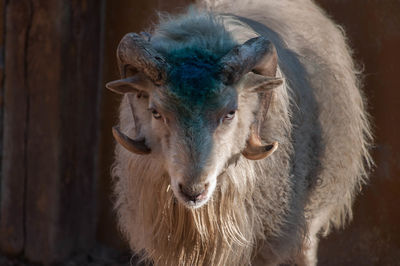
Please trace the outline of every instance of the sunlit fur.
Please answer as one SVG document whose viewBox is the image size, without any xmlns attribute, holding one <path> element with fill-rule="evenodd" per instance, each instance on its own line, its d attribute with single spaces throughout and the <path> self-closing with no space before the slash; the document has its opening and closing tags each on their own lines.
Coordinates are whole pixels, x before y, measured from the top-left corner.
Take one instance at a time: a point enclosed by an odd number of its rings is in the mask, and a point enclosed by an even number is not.
<svg viewBox="0 0 400 266">
<path fill-rule="evenodd" d="M 147 108 L 146 102 L 133 96 L 125 96 L 121 104 L 120 119 L 121 129 L 132 137 L 144 135 L 153 149 L 151 155 L 141 156 L 130 153 L 117 144 L 113 174 L 115 185 L 116 207 L 120 228 L 135 252 L 158 265 L 270 265 L 286 262 L 294 262 L 315 265 L 319 232 L 327 234 L 331 225 L 341 227 L 351 216 L 351 207 L 354 197 L 367 177 L 366 171 L 372 163 L 368 152 L 371 136 L 363 98 L 358 88 L 357 70 L 352 61 L 342 30 L 331 22 L 321 10 L 308 0 L 291 1 L 287 0 L 274 1 L 270 0 L 240 1 L 233 4 L 228 0 L 206 2 L 210 10 L 239 15 L 243 19 L 227 16 L 215 18 L 211 15 L 193 10 L 178 18 L 164 19 L 155 31 L 155 36 L 152 44 L 159 51 L 168 51 L 184 40 L 194 46 L 206 43 L 218 54 L 233 47 L 231 37 L 239 43 L 260 34 L 273 42 L 278 51 L 279 63 L 278 76 L 284 77 L 285 83 L 277 88 L 266 119 L 262 127 L 261 137 L 266 141 L 279 141 L 279 148 L 273 155 L 264 160 L 250 161 L 241 156 L 236 163 L 230 164 L 217 179 L 217 187 L 210 200 L 199 209 L 188 208 L 176 199 L 171 188 L 165 158 L 155 135 L 163 131 L 153 132 L 155 127 Z M 239 93 L 239 111 L 233 135 L 228 138 L 221 136 L 227 144 L 219 147 L 219 156 L 215 156 L 215 164 L 225 165 L 228 157 L 244 147 L 258 102 L 255 94 Z M 135 122 L 129 107 L 129 100 L 134 103 Z"/>
</svg>

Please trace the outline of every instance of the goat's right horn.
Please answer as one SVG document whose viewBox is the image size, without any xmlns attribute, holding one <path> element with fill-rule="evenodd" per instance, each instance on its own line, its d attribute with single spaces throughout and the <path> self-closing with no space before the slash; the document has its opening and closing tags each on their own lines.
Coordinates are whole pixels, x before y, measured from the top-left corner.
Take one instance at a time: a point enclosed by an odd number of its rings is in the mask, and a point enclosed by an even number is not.
<svg viewBox="0 0 400 266">
<path fill-rule="evenodd" d="M 124 148 L 133 153 L 144 155 L 144 154 L 148 154 L 152 151 L 151 150 L 145 143 L 145 139 L 138 140 L 134 140 L 130 138 L 121 132 L 118 126 L 113 126 L 112 131 L 113 135 L 116 141 L 124 147 Z"/>
<path fill-rule="evenodd" d="M 157 85 L 161 85 L 165 83 L 166 77 L 166 70 L 168 69 L 168 65 L 164 58 L 151 46 L 150 42 L 144 39 L 140 35 L 133 33 L 127 33 L 122 39 L 119 44 L 117 51 L 117 57 L 119 65 L 121 77 L 124 78 L 127 76 L 127 69 L 132 68 L 137 72 L 142 72 L 152 81 Z"/>
</svg>

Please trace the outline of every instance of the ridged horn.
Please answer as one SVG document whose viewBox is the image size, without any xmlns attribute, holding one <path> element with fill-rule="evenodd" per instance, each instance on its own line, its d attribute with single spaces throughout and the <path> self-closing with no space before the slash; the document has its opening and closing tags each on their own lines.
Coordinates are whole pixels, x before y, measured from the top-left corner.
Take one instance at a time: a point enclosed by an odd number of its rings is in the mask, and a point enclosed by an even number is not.
<svg viewBox="0 0 400 266">
<path fill-rule="evenodd" d="M 112 131 L 113 135 L 116 141 L 120 144 L 126 149 L 131 152 L 134 153 L 142 155 L 148 154 L 152 151 L 151 150 L 145 143 L 145 139 L 135 140 L 130 138 L 121 132 L 118 126 L 113 126 Z"/>
<path fill-rule="evenodd" d="M 260 74 L 266 76 L 275 77 L 278 59 L 276 50 L 273 44 L 262 36 L 251 39 L 242 44 L 235 47 L 223 57 L 220 59 L 221 73 L 221 78 L 222 82 L 228 85 L 234 84 L 240 80 L 242 76 L 251 71 L 257 74 Z"/>
<path fill-rule="evenodd" d="M 118 46 L 117 51 L 117 57 L 121 78 L 121 79 L 107 83 L 106 87 L 115 92 L 121 94 L 136 92 L 145 91 L 151 87 L 150 81 L 157 85 L 161 85 L 165 83 L 168 65 L 162 56 L 151 46 L 149 37 L 144 38 L 138 34 L 132 33 L 128 33 L 123 37 Z M 132 139 L 121 132 L 118 126 L 114 126 L 111 130 L 116 141 L 126 149 L 133 153 L 142 155 L 151 153 L 151 149 L 146 144 L 144 138 L 136 139 Z M 133 110 L 132 109 L 133 118 L 135 118 Z"/>
<path fill-rule="evenodd" d="M 143 73 L 153 82 L 157 85 L 161 85 L 165 83 L 166 77 L 166 70 L 168 69 L 168 65 L 164 58 L 151 46 L 150 42 L 139 35 L 134 33 L 127 33 L 121 40 L 117 49 L 117 56 L 121 77 L 124 78 L 128 75 L 127 71 L 130 70 Z"/>
</svg>

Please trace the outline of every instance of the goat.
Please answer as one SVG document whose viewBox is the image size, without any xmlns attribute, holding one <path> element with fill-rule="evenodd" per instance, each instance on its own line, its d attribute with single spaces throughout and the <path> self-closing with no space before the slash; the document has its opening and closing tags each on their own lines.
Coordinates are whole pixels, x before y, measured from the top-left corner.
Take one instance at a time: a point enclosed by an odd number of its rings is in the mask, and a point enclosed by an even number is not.
<svg viewBox="0 0 400 266">
<path fill-rule="evenodd" d="M 310 0 L 274 0 L 231 2 L 223 0 L 217 3 L 205 2 L 206 8 L 197 6 L 180 15 L 160 18 L 151 35 L 130 33 L 124 36 L 116 50 L 121 78 L 106 85 L 110 90 L 124 95 L 120 108 L 120 124 L 112 129 L 117 143 L 113 170 L 115 202 L 119 224 L 133 251 L 155 265 L 271 265 L 285 263 L 315 265 L 317 261 L 316 253 L 320 234 L 327 235 L 332 226 L 341 227 L 350 219 L 352 202 L 360 187 L 367 179 L 367 173 L 372 163 L 368 150 L 373 141 L 365 105 L 365 98 L 359 90 L 358 72 L 353 61 L 342 30 L 337 26 Z"/>
</svg>

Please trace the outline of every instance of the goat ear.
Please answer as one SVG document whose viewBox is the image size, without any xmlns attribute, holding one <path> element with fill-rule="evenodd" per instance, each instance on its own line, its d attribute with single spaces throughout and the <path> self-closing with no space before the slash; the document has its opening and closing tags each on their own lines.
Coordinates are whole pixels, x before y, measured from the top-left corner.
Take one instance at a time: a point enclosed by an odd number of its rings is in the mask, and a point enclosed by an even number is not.
<svg viewBox="0 0 400 266">
<path fill-rule="evenodd" d="M 106 88 L 116 93 L 121 94 L 137 92 L 142 91 L 148 91 L 153 85 L 144 75 L 138 74 L 133 76 L 109 82 L 106 84 Z"/>
<path fill-rule="evenodd" d="M 240 81 L 240 87 L 249 92 L 265 92 L 273 89 L 277 87 L 283 83 L 283 81 L 281 78 L 271 77 L 261 75 L 253 73 L 254 72 L 250 72 L 245 75 L 244 75 Z"/>
</svg>

